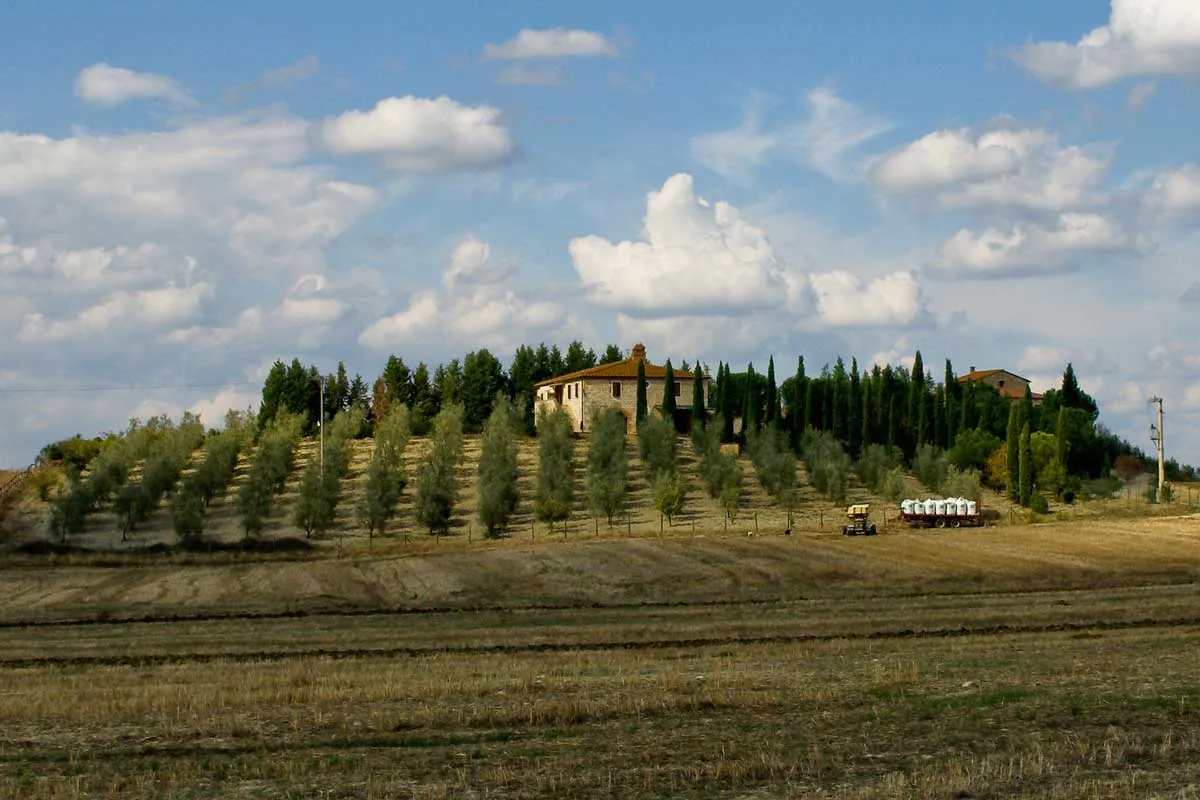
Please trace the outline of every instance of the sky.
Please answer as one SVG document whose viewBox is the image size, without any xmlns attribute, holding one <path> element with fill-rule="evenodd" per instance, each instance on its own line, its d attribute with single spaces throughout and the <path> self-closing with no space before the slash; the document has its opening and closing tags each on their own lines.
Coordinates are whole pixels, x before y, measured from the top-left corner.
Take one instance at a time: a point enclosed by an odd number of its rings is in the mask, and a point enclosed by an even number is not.
<svg viewBox="0 0 1200 800">
<path fill-rule="evenodd" d="M 52 439 L 119 429 L 131 418 L 192 410 L 216 425 L 227 409 L 253 407 L 271 362 L 295 357 L 331 372 L 339 360 L 372 381 L 390 354 L 432 365 L 486 346 L 507 364 L 518 343 L 646 344 L 650 359 L 763 366 L 774 353 L 782 378 L 802 353 L 811 372 L 841 356 L 908 366 L 918 348 L 938 380 L 946 357 L 956 370 L 1006 368 L 1030 379 L 1037 392 L 1057 385 L 1068 361 L 1101 406 L 1101 422 L 1149 451 L 1150 396 L 1164 397 L 1168 456 L 1200 463 L 1200 284 L 1199 251 L 1200 5 L 1191 0 L 1009 0 L 1005 3 L 863 0 L 824 4 L 773 1 L 564 4 L 525 0 L 392 4 L 260 0 L 227 9 L 198 1 L 58 3 L 7 0 L 0 20 L 0 466 L 24 466 Z"/>
</svg>

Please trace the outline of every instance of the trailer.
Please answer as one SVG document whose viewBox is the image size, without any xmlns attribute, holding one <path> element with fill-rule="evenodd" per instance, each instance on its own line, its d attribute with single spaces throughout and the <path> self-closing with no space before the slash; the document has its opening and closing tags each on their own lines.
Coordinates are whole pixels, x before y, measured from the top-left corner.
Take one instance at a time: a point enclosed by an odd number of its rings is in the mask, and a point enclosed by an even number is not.
<svg viewBox="0 0 1200 800">
<path fill-rule="evenodd" d="M 922 528 L 946 528 L 979 527 L 983 525 L 981 510 L 975 502 L 959 498 L 952 498 L 948 500 L 906 500 L 901 503 L 900 520 L 911 527 Z"/>
</svg>

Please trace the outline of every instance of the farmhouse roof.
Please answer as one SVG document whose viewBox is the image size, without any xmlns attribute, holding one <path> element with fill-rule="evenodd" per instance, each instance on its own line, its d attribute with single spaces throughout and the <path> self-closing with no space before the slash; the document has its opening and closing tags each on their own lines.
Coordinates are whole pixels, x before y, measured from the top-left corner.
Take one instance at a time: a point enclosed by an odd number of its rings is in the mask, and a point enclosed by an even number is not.
<svg viewBox="0 0 1200 800">
<path fill-rule="evenodd" d="M 1027 384 L 1031 383 L 1028 379 L 1006 369 L 998 369 L 976 370 L 972 366 L 968 373 L 957 378 L 958 383 L 981 381 L 999 374 L 1006 374 Z M 1007 385 L 995 387 L 1001 396 L 1010 399 L 1024 399 L 1024 387 L 1019 388 L 1015 386 Z M 1043 395 L 1034 391 L 1031 398 L 1036 401 L 1041 400 Z"/>
<path fill-rule="evenodd" d="M 629 358 L 619 361 L 595 366 L 539 382 L 537 386 L 555 385 L 585 379 L 637 379 L 638 362 L 643 362 L 645 376 L 648 381 L 653 379 L 664 380 L 666 373 L 665 366 L 655 365 L 646 360 L 644 344 L 638 343 L 634 347 Z M 676 370 L 674 378 L 679 381 L 694 380 L 692 373 L 684 370 Z"/>
</svg>

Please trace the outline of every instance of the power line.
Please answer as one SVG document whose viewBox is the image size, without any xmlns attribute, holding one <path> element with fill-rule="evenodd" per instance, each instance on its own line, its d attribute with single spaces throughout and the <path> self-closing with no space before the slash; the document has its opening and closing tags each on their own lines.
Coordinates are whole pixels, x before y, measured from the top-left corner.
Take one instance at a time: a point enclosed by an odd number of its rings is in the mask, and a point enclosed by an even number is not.
<svg viewBox="0 0 1200 800">
<path fill-rule="evenodd" d="M 40 394 L 111 391 L 134 391 L 201 388 L 220 388 L 246 386 L 257 386 L 261 383 L 254 381 L 227 381 L 215 383 L 179 383 L 145 384 L 140 385 L 128 384 L 57 386 L 44 385 L 36 386 L 0 387 L 0 394 Z"/>
</svg>

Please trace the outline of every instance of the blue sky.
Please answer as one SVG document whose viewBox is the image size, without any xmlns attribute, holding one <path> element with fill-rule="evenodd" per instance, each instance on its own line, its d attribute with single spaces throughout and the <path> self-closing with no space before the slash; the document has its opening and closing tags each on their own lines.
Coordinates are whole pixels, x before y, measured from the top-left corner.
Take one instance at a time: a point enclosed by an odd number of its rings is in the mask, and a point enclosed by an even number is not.
<svg viewBox="0 0 1200 800">
<path fill-rule="evenodd" d="M 296 356 L 330 370 L 340 359 L 372 380 L 390 352 L 434 363 L 486 345 L 506 361 L 518 342 L 646 343 L 651 356 L 758 363 L 803 354 L 811 366 L 843 356 L 907 364 L 918 347 L 928 364 L 1012 368 L 1047 389 L 1070 359 L 1111 427 L 1143 444 L 1153 393 L 1167 398 L 1169 449 L 1184 461 L 1200 461 L 1200 362 L 1195 223 L 1200 216 L 1196 84 L 1200 71 L 1200 9 L 1187 0 L 1142 0 L 981 3 L 608 3 L 584 10 L 544 3 L 357 4 L 334 13 L 327 4 L 262 2 L 227 12 L 199 2 L 49 5 L 15 0 L 3 12 L 0 82 L 0 400 L 11 423 L 0 431 L 0 464 L 24 465 L 48 439 L 118 427 L 131 416 L 196 408 L 212 423 L 226 407 L 249 405 L 271 360 Z"/>
</svg>

